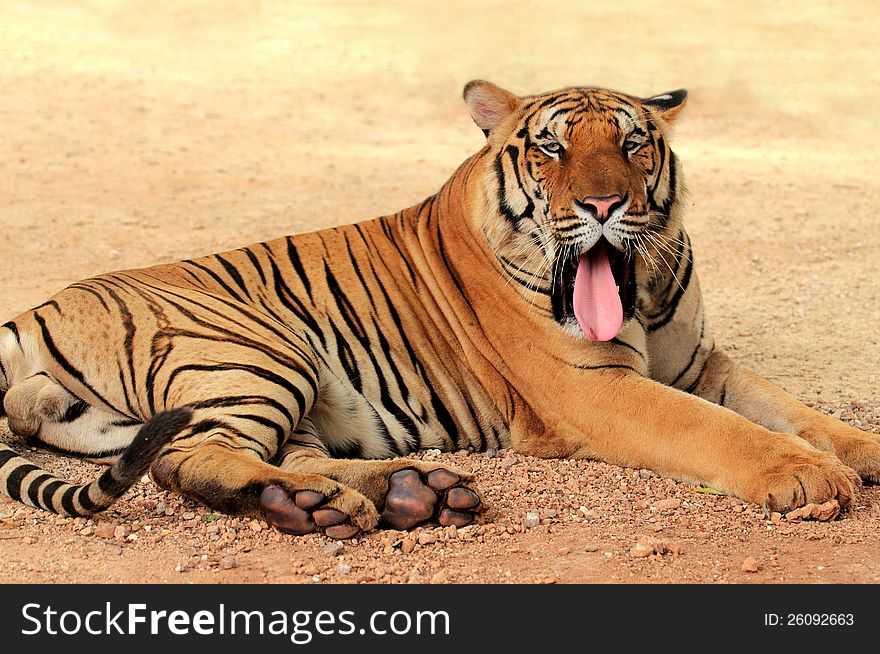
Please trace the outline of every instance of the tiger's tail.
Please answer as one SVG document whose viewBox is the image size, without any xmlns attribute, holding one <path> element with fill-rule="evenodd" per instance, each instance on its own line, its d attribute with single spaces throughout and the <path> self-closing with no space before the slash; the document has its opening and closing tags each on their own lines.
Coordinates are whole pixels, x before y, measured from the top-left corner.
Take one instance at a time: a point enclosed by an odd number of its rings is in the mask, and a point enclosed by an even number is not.
<svg viewBox="0 0 880 654">
<path fill-rule="evenodd" d="M 85 485 L 75 485 L 58 479 L 19 455 L 15 450 L 4 444 L 0 444 L 0 487 L 6 495 L 27 505 L 64 515 L 74 517 L 88 516 L 106 509 L 124 494 L 148 469 L 163 447 L 168 443 L 188 425 L 192 417 L 192 411 L 187 408 L 177 408 L 157 414 L 142 426 L 133 440 L 116 462 L 95 481 Z"/>
</svg>

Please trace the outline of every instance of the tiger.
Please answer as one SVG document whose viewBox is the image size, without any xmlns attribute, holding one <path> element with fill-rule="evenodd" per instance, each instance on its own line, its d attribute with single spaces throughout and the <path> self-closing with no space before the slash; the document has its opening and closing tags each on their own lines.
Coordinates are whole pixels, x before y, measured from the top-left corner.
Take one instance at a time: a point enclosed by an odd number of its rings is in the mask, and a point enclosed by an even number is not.
<svg viewBox="0 0 880 654">
<path fill-rule="evenodd" d="M 521 97 L 485 80 L 465 85 L 464 102 L 486 141 L 432 196 L 400 212 L 366 221 L 271 240 L 226 252 L 140 269 L 107 273 L 75 283 L 0 328 L 0 390 L 10 431 L 31 445 L 110 466 L 94 483 L 73 485 L 30 463 L 7 444 L 0 449 L 0 484 L 8 496 L 34 507 L 70 516 L 86 516 L 109 507 L 147 470 L 155 483 L 227 514 L 258 517 L 283 533 L 345 539 L 379 528 L 406 530 L 422 525 L 462 527 L 484 519 L 486 506 L 473 473 L 408 454 L 427 449 L 482 451 L 505 448 L 536 457 L 599 460 L 708 486 L 776 512 L 834 499 L 846 509 L 863 481 L 880 482 L 880 436 L 863 432 L 808 407 L 771 382 L 733 361 L 711 335 L 695 267 L 692 244 L 683 224 L 683 167 L 670 145 L 670 133 L 688 97 L 684 89 L 644 98 L 596 87 L 577 87 Z"/>
</svg>

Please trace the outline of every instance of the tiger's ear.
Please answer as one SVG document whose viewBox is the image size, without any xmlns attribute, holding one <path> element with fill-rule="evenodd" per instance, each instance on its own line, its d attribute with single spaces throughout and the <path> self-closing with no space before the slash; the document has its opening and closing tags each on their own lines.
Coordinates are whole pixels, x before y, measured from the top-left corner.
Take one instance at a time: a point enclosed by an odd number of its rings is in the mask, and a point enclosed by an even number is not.
<svg viewBox="0 0 880 654">
<path fill-rule="evenodd" d="M 487 137 L 490 131 L 516 110 L 520 102 L 518 97 L 491 83 L 483 80 L 473 80 L 464 87 L 463 96 L 472 118 L 477 125 Z"/>
<path fill-rule="evenodd" d="M 675 118 L 680 111 L 685 106 L 687 97 L 687 92 L 684 88 L 666 93 L 643 100 L 644 104 L 656 110 L 667 122 L 672 123 Z"/>
</svg>

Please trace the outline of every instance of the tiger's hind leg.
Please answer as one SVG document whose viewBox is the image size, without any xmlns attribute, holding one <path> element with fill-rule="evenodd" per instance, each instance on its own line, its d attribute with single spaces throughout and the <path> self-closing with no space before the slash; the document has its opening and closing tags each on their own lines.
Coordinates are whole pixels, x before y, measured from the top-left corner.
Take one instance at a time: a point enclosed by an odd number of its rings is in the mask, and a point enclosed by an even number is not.
<svg viewBox="0 0 880 654">
<path fill-rule="evenodd" d="M 314 400 L 314 387 L 306 380 L 295 385 L 291 380 L 303 375 L 291 368 L 283 378 L 245 367 L 236 371 L 226 371 L 221 387 L 206 375 L 199 376 L 196 384 L 188 385 L 175 401 L 194 410 L 193 421 L 158 458 L 151 470 L 154 480 L 164 488 L 182 493 L 224 513 L 261 517 L 284 533 L 303 534 L 320 531 L 333 538 L 348 538 L 376 527 L 378 516 L 372 503 L 359 492 L 322 475 L 283 470 L 269 463 Z M 247 395 L 196 398 L 195 393 L 214 387 L 246 389 Z"/>
<path fill-rule="evenodd" d="M 98 463 L 112 463 L 133 440 L 144 423 L 96 408 L 74 395 L 46 372 L 38 372 L 12 385 L 5 394 L 4 405 L 10 429 L 14 434 L 25 437 L 30 443 Z"/>
<path fill-rule="evenodd" d="M 55 380 L 45 373 L 38 372 L 12 385 L 4 395 L 4 409 L 8 418 L 10 430 L 15 434 L 26 437 L 33 437 L 37 435 L 44 421 L 54 422 L 63 418 L 77 402 L 77 399 Z"/>
<path fill-rule="evenodd" d="M 381 523 L 395 529 L 409 529 L 422 524 L 434 522 L 444 526 L 463 526 L 469 524 L 482 509 L 481 498 L 470 485 L 473 478 L 470 474 L 438 464 L 406 459 L 384 460 L 338 459 L 331 458 L 311 419 L 306 417 L 280 450 L 276 460 L 282 469 L 303 474 L 317 474 L 340 482 L 358 491 L 368 498 L 380 513 Z"/>
</svg>

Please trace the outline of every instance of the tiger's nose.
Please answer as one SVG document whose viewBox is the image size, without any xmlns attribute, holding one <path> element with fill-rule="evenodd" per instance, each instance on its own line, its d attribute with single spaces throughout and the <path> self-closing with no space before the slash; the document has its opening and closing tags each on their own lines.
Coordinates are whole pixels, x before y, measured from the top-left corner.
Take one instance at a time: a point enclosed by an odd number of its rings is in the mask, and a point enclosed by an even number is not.
<svg viewBox="0 0 880 654">
<path fill-rule="evenodd" d="M 614 195 L 599 197 L 587 197 L 580 200 L 575 200 L 576 204 L 593 215 L 599 223 L 604 223 L 613 212 L 622 205 L 623 199 L 620 195 Z"/>
</svg>

